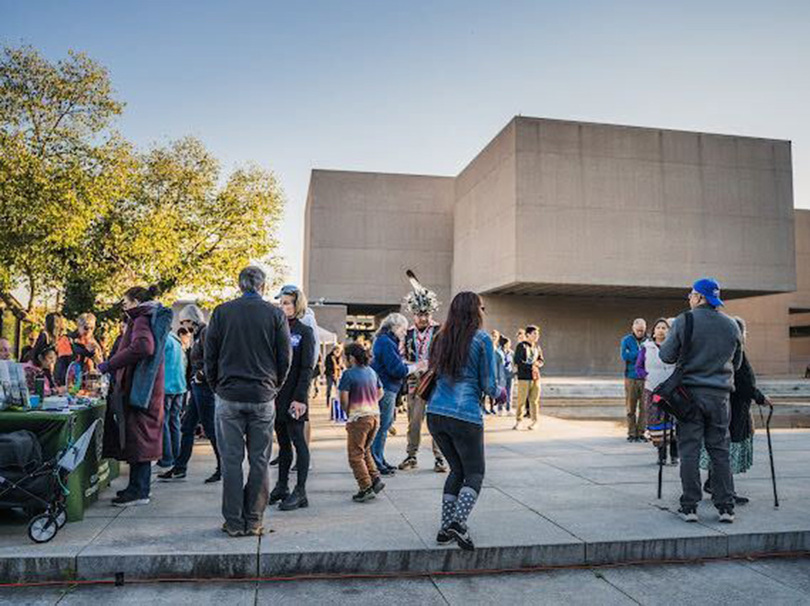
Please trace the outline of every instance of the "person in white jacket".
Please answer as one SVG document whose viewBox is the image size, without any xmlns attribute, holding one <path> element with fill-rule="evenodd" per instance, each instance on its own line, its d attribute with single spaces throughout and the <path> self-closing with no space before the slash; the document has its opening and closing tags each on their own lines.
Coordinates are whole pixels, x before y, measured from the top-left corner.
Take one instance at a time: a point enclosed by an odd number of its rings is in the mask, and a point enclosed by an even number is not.
<svg viewBox="0 0 810 606">
<path fill-rule="evenodd" d="M 674 428 L 674 419 L 666 417 L 658 405 L 652 402 L 652 392 L 673 373 L 676 365 L 663 362 L 659 355 L 659 347 L 666 339 L 670 326 L 669 322 L 663 318 L 659 318 L 652 326 L 652 336 L 644 342 L 640 348 L 636 364 L 637 377 L 644 379 L 643 404 L 646 411 L 647 427 L 652 443 L 658 450 L 659 461 L 665 462 L 667 457 L 666 447 L 664 443 L 664 437 L 669 445 L 669 452 L 671 465 L 678 465 L 678 451 Z"/>
</svg>

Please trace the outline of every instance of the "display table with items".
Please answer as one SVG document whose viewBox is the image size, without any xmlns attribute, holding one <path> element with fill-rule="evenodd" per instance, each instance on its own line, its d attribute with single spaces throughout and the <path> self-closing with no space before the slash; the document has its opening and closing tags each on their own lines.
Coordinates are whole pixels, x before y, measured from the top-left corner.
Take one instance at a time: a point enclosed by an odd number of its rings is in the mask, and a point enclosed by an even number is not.
<svg viewBox="0 0 810 606">
<path fill-rule="evenodd" d="M 103 433 L 106 404 L 100 387 L 94 386 L 92 390 L 79 389 L 72 395 L 42 397 L 30 394 L 15 376 L 18 370 L 13 363 L 5 363 L 6 368 L 0 368 L 0 398 L 0 434 L 9 434 L 23 430 L 33 432 L 40 446 L 42 462 L 52 461 L 57 479 L 57 488 L 66 493 L 59 506 L 65 509 L 67 522 L 83 520 L 85 509 L 98 498 L 99 493 L 120 473 L 118 461 L 102 458 Z M 0 496 L 0 507 L 13 505 L 13 500 Z M 0 481 L 0 494 L 11 486 L 10 482 Z M 36 503 L 28 507 L 36 510 Z"/>
</svg>

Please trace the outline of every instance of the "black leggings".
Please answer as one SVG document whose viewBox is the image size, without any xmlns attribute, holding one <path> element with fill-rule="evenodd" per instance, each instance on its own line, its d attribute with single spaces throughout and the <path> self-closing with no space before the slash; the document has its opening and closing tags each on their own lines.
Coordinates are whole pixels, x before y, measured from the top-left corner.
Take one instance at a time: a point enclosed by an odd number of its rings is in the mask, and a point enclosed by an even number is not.
<svg viewBox="0 0 810 606">
<path fill-rule="evenodd" d="M 444 486 L 444 493 L 457 496 L 463 486 L 469 487 L 480 493 L 485 471 L 483 426 L 476 424 L 441 415 L 427 414 L 427 422 L 429 430 L 436 444 L 449 464 L 450 470 Z"/>
<path fill-rule="evenodd" d="M 279 468 L 278 483 L 283 486 L 287 486 L 289 479 L 289 474 L 293 458 L 293 447 L 295 448 L 297 464 L 297 488 L 305 488 L 310 462 L 310 451 L 305 439 L 305 420 L 295 420 L 281 412 L 275 423 L 275 428 L 279 446 Z"/>
</svg>

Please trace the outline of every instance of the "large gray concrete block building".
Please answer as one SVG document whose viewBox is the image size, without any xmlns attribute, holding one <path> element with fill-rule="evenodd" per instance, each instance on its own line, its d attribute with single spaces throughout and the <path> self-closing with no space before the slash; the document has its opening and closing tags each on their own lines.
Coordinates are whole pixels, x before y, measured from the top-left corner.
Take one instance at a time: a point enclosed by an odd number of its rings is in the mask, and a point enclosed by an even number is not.
<svg viewBox="0 0 810 606">
<path fill-rule="evenodd" d="M 686 291 L 697 277 L 712 276 L 720 280 L 730 311 L 749 317 L 751 357 L 764 374 L 786 374 L 805 364 L 803 343 L 791 344 L 791 324 L 802 323 L 802 308 L 810 309 L 810 297 L 803 297 L 801 265 L 797 292 L 797 237 L 810 232 L 810 221 L 799 218 L 793 207 L 791 150 L 789 141 L 519 117 L 514 118 L 457 176 L 430 176 L 314 170 L 310 182 L 305 219 L 304 283 L 311 298 L 346 306 L 348 325 L 398 309 L 408 288 L 404 273 L 409 267 L 447 303 L 458 290 L 475 290 L 485 298 L 488 326 L 512 336 L 521 325 L 540 324 L 549 374 L 614 374 L 619 369 L 618 342 L 634 317 L 672 316 L 684 308 Z"/>
</svg>

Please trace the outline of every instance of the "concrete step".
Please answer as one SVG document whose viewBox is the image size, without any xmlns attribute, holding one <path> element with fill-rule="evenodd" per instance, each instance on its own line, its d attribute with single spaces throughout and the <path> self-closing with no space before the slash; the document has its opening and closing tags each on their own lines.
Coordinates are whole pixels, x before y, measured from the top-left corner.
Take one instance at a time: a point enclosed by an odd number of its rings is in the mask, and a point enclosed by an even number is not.
<svg viewBox="0 0 810 606">
<path fill-rule="evenodd" d="M 548 377 L 542 380 L 543 397 L 549 399 L 624 399 L 624 385 L 622 379 L 601 379 Z M 778 398 L 810 398 L 810 380 L 802 379 L 766 379 L 759 380 L 758 385 L 761 391 L 771 397 Z"/>
</svg>

